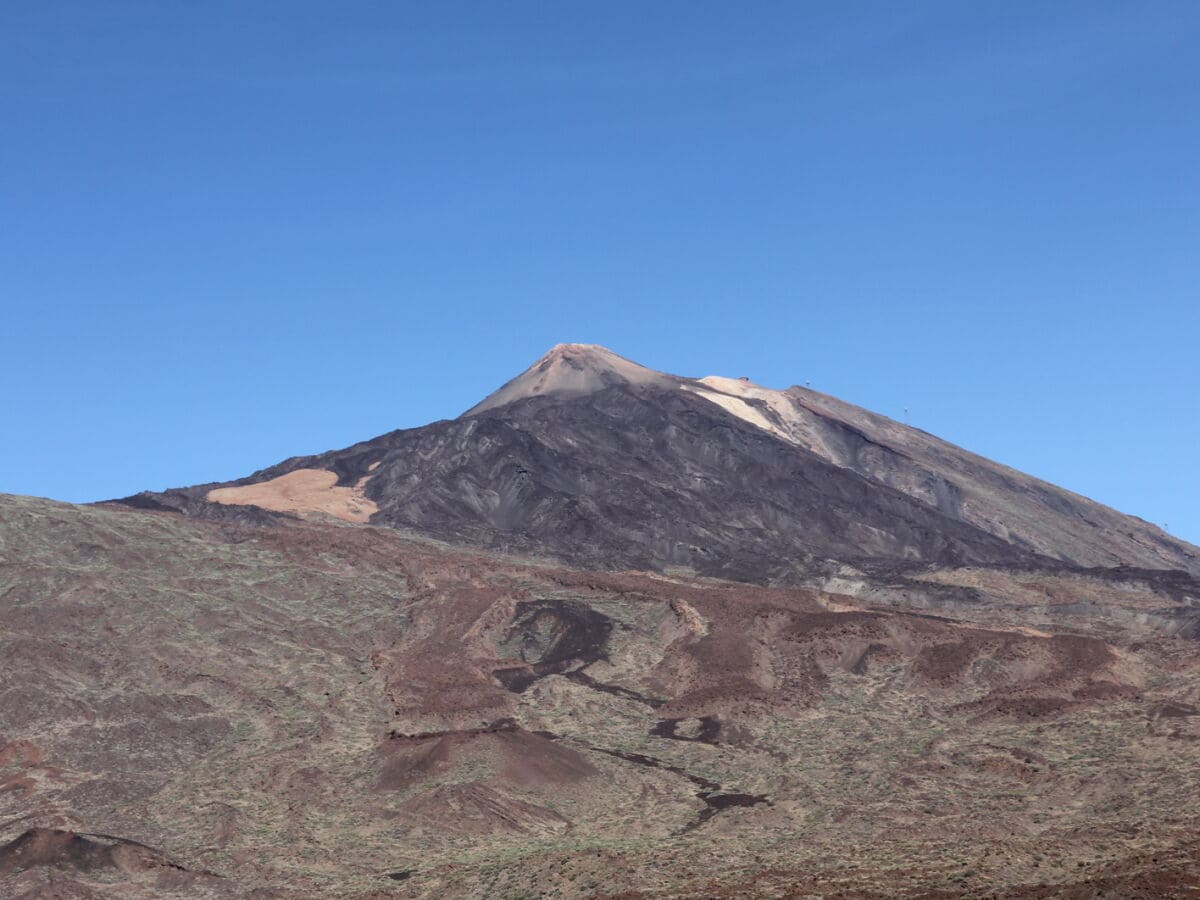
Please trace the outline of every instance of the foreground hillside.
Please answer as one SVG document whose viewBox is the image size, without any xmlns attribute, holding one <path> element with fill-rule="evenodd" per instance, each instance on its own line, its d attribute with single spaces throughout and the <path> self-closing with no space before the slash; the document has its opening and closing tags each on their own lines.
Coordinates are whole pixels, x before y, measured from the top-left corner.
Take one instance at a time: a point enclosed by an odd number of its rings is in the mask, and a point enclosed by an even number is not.
<svg viewBox="0 0 1200 900">
<path fill-rule="evenodd" d="M 1042 563 L 915 566 L 867 576 L 849 567 L 780 588 L 629 572 L 586 572 L 407 538 L 395 530 L 329 521 L 211 521 L 112 506 L 83 508 L 26 498 L 0 497 L 0 897 L 376 897 L 648 895 L 1047 896 L 1200 896 L 1200 642 L 1195 641 L 1200 586 L 1186 574 L 1134 569 L 1086 570 Z"/>
</svg>

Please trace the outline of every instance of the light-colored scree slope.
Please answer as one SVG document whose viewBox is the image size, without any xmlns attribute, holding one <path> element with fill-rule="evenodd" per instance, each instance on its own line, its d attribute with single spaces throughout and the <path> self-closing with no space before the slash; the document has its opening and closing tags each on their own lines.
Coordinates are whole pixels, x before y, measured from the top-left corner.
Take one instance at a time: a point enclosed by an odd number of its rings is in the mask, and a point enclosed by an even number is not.
<svg viewBox="0 0 1200 900">
<path fill-rule="evenodd" d="M 230 505 L 251 505 L 274 511 L 302 514 L 321 513 L 354 523 L 365 523 L 378 509 L 375 503 L 365 496 L 362 489 L 365 478 L 353 487 L 336 486 L 337 476 L 334 472 L 317 469 L 299 469 L 264 482 L 242 486 L 213 489 L 205 498 L 211 502 Z"/>
</svg>

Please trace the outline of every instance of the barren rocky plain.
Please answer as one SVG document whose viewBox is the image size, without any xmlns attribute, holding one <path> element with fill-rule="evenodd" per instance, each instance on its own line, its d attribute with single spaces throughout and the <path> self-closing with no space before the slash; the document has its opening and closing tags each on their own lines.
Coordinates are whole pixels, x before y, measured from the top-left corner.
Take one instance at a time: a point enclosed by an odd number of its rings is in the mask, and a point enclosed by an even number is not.
<svg viewBox="0 0 1200 900">
<path fill-rule="evenodd" d="M 276 897 L 1200 897 L 1200 588 L 1196 551 L 1145 524 L 825 397 L 661 376 L 593 347 L 567 344 L 462 418 L 279 465 L 239 481 L 82 506 L 0 495 L 0 896 L 29 898 Z"/>
</svg>

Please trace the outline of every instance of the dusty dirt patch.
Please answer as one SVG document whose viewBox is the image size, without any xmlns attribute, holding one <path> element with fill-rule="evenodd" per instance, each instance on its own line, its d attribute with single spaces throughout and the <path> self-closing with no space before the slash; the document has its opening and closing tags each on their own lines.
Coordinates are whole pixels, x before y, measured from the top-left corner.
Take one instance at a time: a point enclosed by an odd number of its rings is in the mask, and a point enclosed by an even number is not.
<svg viewBox="0 0 1200 900">
<path fill-rule="evenodd" d="M 268 481 L 244 486 L 213 489 L 206 496 L 207 501 L 229 505 L 251 505 L 278 512 L 307 513 L 322 513 L 350 522 L 365 523 L 378 509 L 375 503 L 366 497 L 363 491 L 364 479 L 352 487 L 336 486 L 337 476 L 334 472 L 317 469 L 299 469 Z"/>
</svg>

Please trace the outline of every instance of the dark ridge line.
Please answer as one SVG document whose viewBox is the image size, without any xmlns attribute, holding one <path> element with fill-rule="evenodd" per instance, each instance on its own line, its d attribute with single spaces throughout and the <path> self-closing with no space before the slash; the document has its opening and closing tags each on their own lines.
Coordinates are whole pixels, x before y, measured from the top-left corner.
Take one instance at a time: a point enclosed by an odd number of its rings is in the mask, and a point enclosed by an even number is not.
<svg viewBox="0 0 1200 900">
<path fill-rule="evenodd" d="M 589 749 L 608 755 L 641 765 L 671 772 L 685 778 L 702 789 L 702 792 L 720 792 L 721 784 L 689 772 L 684 768 L 666 763 L 657 758 L 634 752 L 602 748 L 589 745 Z"/>
<path fill-rule="evenodd" d="M 414 742 L 447 736 L 456 735 L 470 736 L 494 733 L 518 731 L 520 727 L 514 718 L 502 718 L 492 723 L 472 729 L 454 729 L 415 733 L 405 733 L 392 730 L 388 732 L 388 740 L 395 741 L 409 741 Z"/>
<path fill-rule="evenodd" d="M 561 673 L 564 677 L 573 682 L 600 692 L 606 693 L 646 705 L 653 709 L 657 709 L 666 703 L 665 699 L 649 697 L 631 689 L 597 681 L 580 668 L 569 672 Z"/>
</svg>

